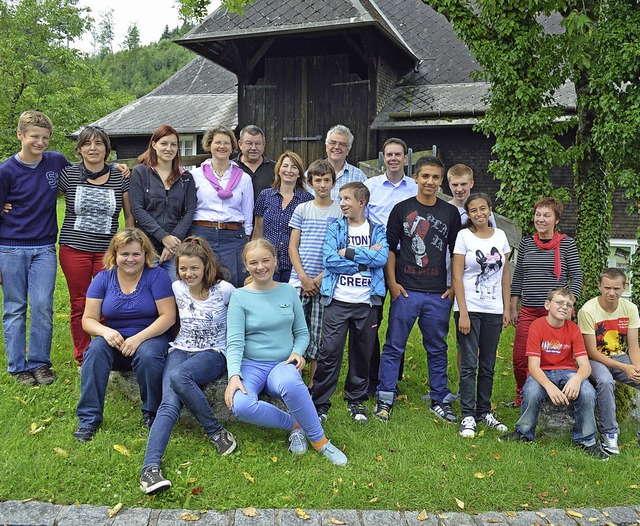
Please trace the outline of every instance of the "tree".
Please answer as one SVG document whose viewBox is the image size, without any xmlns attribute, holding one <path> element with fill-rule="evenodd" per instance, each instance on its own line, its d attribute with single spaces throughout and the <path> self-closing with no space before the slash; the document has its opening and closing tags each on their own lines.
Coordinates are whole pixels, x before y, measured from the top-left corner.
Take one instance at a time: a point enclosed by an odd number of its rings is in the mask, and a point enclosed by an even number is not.
<svg viewBox="0 0 640 526">
<path fill-rule="evenodd" d="M 97 29 L 97 40 L 101 47 L 101 50 L 108 50 L 108 52 L 113 52 L 113 41 L 115 37 L 115 31 L 114 10 L 112 8 L 101 12 L 101 17 Z"/>
<path fill-rule="evenodd" d="M 160 40 L 166 39 L 170 39 L 171 37 L 171 33 L 168 25 L 165 25 L 165 27 L 162 34 L 160 38 Z"/>
<path fill-rule="evenodd" d="M 16 125 L 20 113 L 28 109 L 40 109 L 51 117 L 56 128 L 50 147 L 72 154 L 73 150 L 63 136 L 111 111 L 129 101 L 122 94 L 111 91 L 95 69 L 87 64 L 78 50 L 69 47 L 68 43 L 81 36 L 90 26 L 86 10 L 76 7 L 76 0 L 0 0 L 0 92 L 4 95 L 0 99 L 0 155 L 4 158 L 17 150 Z"/>
<path fill-rule="evenodd" d="M 206 17 L 211 0 L 178 0 L 180 17 L 182 18 L 184 22 L 195 22 L 200 21 Z M 222 8 L 225 8 L 232 12 L 243 14 L 245 5 L 251 5 L 256 0 L 222 0 L 220 3 Z"/>
<path fill-rule="evenodd" d="M 130 51 L 139 47 L 140 45 L 140 32 L 137 23 L 132 23 L 129 27 L 127 33 L 123 42 L 122 46 L 125 50 Z"/>
</svg>

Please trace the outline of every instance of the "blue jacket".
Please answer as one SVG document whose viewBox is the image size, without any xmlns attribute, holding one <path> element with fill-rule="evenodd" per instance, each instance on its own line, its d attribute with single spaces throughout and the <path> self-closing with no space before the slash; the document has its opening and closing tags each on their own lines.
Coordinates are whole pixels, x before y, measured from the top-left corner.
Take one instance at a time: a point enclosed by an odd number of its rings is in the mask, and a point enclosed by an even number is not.
<svg viewBox="0 0 640 526">
<path fill-rule="evenodd" d="M 369 221 L 371 237 L 371 246 L 381 244 L 382 248 L 375 250 L 363 247 L 347 248 L 348 226 L 347 219 L 343 217 L 330 224 L 328 228 L 323 247 L 323 256 L 324 272 L 320 292 L 323 304 L 328 305 L 331 301 L 339 276 L 343 274 L 352 275 L 368 268 L 371 273 L 370 305 L 379 305 L 383 303 L 386 292 L 383 269 L 388 259 L 389 249 L 384 226 Z M 340 256 L 337 252 L 341 249 L 346 249 L 345 256 Z"/>
</svg>

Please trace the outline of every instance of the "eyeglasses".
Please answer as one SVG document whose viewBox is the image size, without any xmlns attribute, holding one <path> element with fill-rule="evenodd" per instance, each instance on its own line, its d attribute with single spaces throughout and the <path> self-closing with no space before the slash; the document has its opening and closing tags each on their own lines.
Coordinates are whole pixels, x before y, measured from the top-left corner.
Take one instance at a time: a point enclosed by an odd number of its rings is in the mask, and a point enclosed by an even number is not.
<svg viewBox="0 0 640 526">
<path fill-rule="evenodd" d="M 215 141 L 209 144 L 212 144 L 216 147 L 227 146 L 231 146 L 231 142 L 227 141 Z"/>
<path fill-rule="evenodd" d="M 263 142 L 258 142 L 242 141 L 242 143 L 243 145 L 248 147 L 251 148 L 256 147 L 254 148 L 259 148 L 265 145 L 264 144 Z"/>
<path fill-rule="evenodd" d="M 325 143 L 331 147 L 333 147 L 338 146 L 345 149 L 349 147 L 348 143 L 342 142 L 340 141 L 330 140 Z"/>
<path fill-rule="evenodd" d="M 565 308 L 572 309 L 573 307 L 573 303 L 569 301 L 565 301 L 555 300 L 554 298 L 553 302 L 560 308 L 567 307 Z"/>
</svg>

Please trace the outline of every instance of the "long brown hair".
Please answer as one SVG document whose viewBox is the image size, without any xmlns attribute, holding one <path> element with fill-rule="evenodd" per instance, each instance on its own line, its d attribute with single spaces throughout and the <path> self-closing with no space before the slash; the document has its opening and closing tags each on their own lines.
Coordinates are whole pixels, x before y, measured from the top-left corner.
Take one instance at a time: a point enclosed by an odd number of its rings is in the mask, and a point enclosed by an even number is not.
<svg viewBox="0 0 640 526">
<path fill-rule="evenodd" d="M 148 149 L 137 158 L 137 162 L 140 164 L 144 164 L 150 168 L 155 168 L 158 163 L 157 153 L 153 147 L 153 143 L 157 142 L 164 137 L 172 135 L 175 135 L 178 142 L 178 150 L 172 162 L 171 172 L 167 180 L 168 185 L 172 184 L 181 176 L 181 159 L 179 143 L 179 134 L 174 128 L 165 124 L 155 130 L 149 142 Z"/>
<path fill-rule="evenodd" d="M 179 277 L 180 257 L 196 257 L 200 258 L 203 264 L 203 277 L 202 286 L 204 290 L 208 290 L 225 277 L 224 273 L 224 269 L 214 254 L 209 244 L 204 238 L 196 236 L 189 236 L 176 248 L 175 255 L 176 271 Z"/>
<path fill-rule="evenodd" d="M 279 189 L 281 185 L 281 178 L 279 172 L 285 159 L 289 158 L 292 164 L 298 168 L 299 172 L 299 176 L 296 181 L 294 190 L 306 190 L 305 185 L 305 171 L 302 158 L 296 153 L 290 150 L 286 150 L 279 158 L 275 166 L 274 171 L 275 173 L 272 188 Z"/>
</svg>

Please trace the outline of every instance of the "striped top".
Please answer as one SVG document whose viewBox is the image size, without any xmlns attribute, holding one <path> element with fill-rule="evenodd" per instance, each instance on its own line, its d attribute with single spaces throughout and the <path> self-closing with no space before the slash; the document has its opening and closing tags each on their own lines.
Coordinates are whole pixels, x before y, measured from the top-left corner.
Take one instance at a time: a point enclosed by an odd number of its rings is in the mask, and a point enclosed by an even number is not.
<svg viewBox="0 0 640 526">
<path fill-rule="evenodd" d="M 581 292 L 583 278 L 576 244 L 572 237 L 565 237 L 560 243 L 561 276 L 559 280 L 554 274 L 555 250 L 542 250 L 536 245 L 532 235 L 524 236 L 519 245 L 516 265 L 511 286 L 511 296 L 520 296 L 521 304 L 526 307 L 543 308 L 549 290 L 558 287 L 567 287 L 578 298 Z"/>
<path fill-rule="evenodd" d="M 119 217 L 123 204 L 123 195 L 129 191 L 129 179 L 123 177 L 120 171 L 112 165 L 108 180 L 100 185 L 93 184 L 88 181 L 82 181 L 78 163 L 64 169 L 59 176 L 58 189 L 65 195 L 65 216 L 60 232 L 59 244 L 70 247 L 77 250 L 89 252 L 106 252 L 113 235 L 117 232 L 119 225 Z"/>
</svg>

